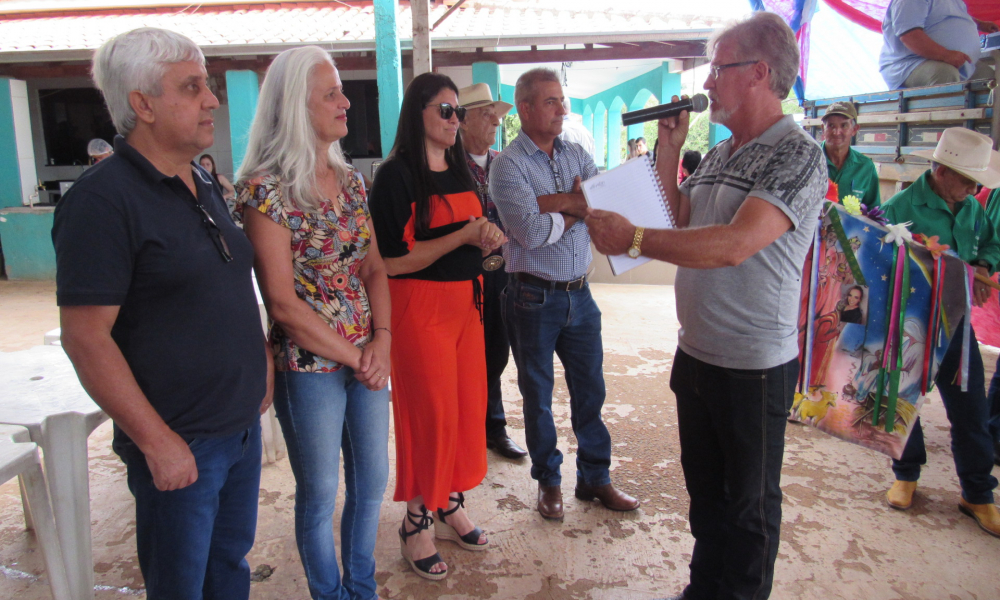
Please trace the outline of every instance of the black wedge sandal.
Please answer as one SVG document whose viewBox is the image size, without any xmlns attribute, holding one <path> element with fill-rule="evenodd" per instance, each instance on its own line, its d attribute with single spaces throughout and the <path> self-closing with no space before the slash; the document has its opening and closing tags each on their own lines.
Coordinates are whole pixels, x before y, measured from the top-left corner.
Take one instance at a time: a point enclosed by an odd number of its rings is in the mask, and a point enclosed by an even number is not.
<svg viewBox="0 0 1000 600">
<path fill-rule="evenodd" d="M 405 523 L 399 530 L 402 556 L 409 564 L 415 573 L 424 578 L 437 581 L 445 578 L 448 573 L 447 567 L 443 572 L 434 573 L 429 570 L 435 565 L 444 562 L 439 553 L 420 559 L 413 559 L 409 549 L 406 544 L 407 538 L 429 529 L 434 520 L 428 513 L 425 507 L 421 506 L 421 514 L 412 513 L 408 509 L 406 518 L 416 529 L 407 533 L 405 529 Z M 419 517 L 419 522 L 413 519 Z"/>
<path fill-rule="evenodd" d="M 438 539 L 448 540 L 454 542 L 464 549 L 472 551 L 481 551 L 487 549 L 490 545 L 489 539 L 484 543 L 480 544 L 479 540 L 483 533 L 482 529 L 477 526 L 471 531 L 464 535 L 459 535 L 456 529 L 446 522 L 446 517 L 453 514 L 460 508 L 464 508 L 464 497 L 463 493 L 459 492 L 458 497 L 449 497 L 449 501 L 453 501 L 457 503 L 455 507 L 446 511 L 437 509 L 438 521 L 435 525 L 435 534 Z"/>
</svg>

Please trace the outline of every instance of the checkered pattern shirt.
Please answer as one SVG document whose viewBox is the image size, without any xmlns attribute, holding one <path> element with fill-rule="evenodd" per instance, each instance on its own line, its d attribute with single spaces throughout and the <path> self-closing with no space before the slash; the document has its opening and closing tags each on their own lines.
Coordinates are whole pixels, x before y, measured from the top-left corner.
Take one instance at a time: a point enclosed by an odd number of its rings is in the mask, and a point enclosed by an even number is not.
<svg viewBox="0 0 1000 600">
<path fill-rule="evenodd" d="M 504 246 L 504 256 L 508 273 L 524 272 L 551 281 L 568 281 L 580 278 L 586 274 L 592 258 L 588 231 L 583 221 L 578 221 L 568 228 L 558 240 L 547 245 L 554 221 L 550 214 L 540 212 L 536 197 L 571 191 L 575 176 L 585 181 L 599 173 L 593 159 L 579 144 L 555 139 L 552 159 L 522 132 L 492 162 L 489 175 L 489 188 L 490 196 L 497 208 L 509 240 Z"/>
</svg>

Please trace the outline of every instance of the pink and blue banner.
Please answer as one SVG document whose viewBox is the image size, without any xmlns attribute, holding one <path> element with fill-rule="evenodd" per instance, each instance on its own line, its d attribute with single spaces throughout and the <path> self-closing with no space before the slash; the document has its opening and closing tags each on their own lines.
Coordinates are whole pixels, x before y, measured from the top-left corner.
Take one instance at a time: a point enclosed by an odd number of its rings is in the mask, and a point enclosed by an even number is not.
<svg viewBox="0 0 1000 600">
<path fill-rule="evenodd" d="M 840 438 L 898 459 L 952 338 L 963 339 L 959 323 L 968 323 L 969 306 L 967 266 L 952 252 L 933 251 L 919 242 L 904 240 L 897 244 L 891 230 L 867 218 L 850 214 L 842 205 L 828 202 L 804 271 L 800 321 L 800 380 L 790 417 Z"/>
</svg>

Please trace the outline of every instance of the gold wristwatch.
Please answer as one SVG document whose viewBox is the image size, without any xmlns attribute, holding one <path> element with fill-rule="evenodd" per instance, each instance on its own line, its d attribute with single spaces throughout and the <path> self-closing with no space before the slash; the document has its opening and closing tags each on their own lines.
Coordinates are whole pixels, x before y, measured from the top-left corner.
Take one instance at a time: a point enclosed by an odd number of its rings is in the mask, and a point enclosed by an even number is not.
<svg viewBox="0 0 1000 600">
<path fill-rule="evenodd" d="M 641 255 L 641 244 L 644 233 L 644 227 L 636 227 L 632 244 L 627 251 L 628 257 L 635 259 Z"/>
</svg>

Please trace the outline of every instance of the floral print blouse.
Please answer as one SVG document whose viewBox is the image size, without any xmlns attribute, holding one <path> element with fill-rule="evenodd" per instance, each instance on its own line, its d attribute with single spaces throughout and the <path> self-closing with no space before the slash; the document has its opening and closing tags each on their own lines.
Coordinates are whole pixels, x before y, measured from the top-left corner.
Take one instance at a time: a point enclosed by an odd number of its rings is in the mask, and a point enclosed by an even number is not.
<svg viewBox="0 0 1000 600">
<path fill-rule="evenodd" d="M 241 212 L 248 207 L 256 209 L 292 232 L 291 244 L 295 292 L 308 303 L 331 328 L 359 348 L 367 344 L 371 336 L 371 309 L 364 284 L 358 274 L 371 242 L 370 215 L 360 174 L 352 169 L 350 182 L 335 201 L 342 206 L 340 218 L 335 213 L 332 202 L 328 199 L 316 213 L 305 213 L 286 198 L 279 176 L 271 175 L 255 178 L 237 186 L 237 211 Z M 271 321 L 269 338 L 277 371 L 332 372 L 343 367 L 340 363 L 324 358 L 297 346 L 278 324 Z"/>
</svg>

